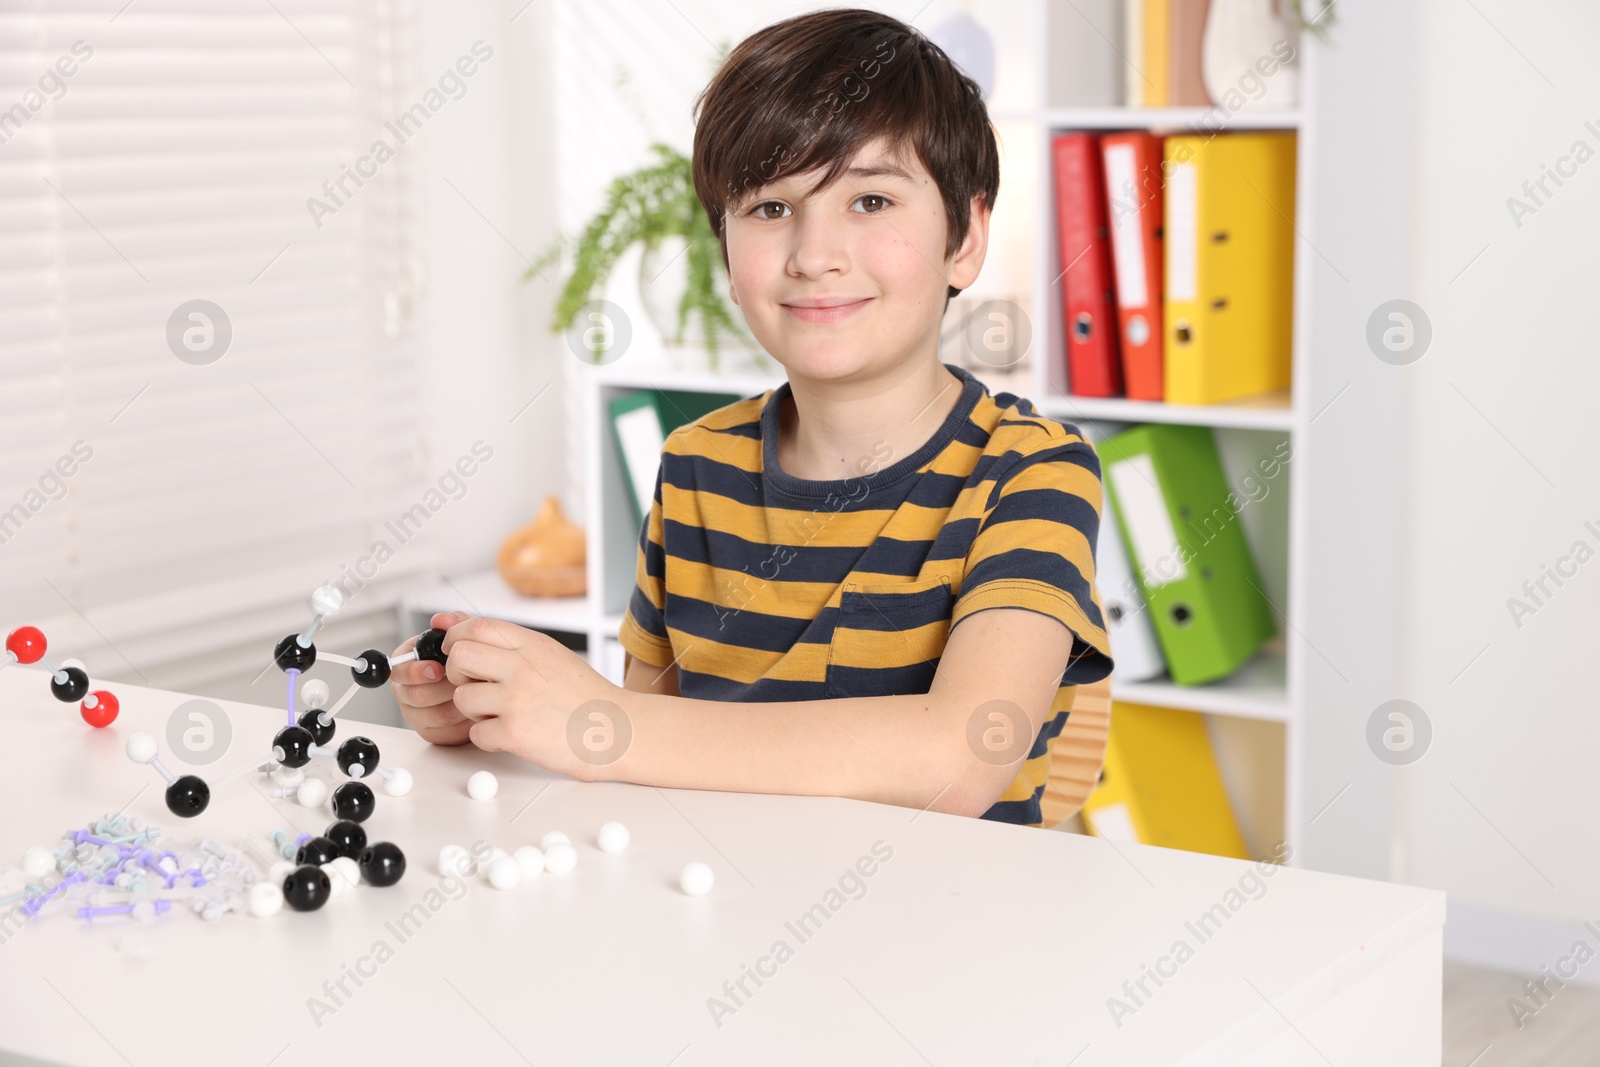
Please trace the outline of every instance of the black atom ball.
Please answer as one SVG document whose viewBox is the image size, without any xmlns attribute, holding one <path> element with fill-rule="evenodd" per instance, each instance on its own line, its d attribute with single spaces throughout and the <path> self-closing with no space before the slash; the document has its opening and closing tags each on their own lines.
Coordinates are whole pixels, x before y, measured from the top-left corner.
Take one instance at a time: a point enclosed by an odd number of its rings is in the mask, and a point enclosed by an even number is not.
<svg viewBox="0 0 1600 1067">
<path fill-rule="evenodd" d="M 331 743 L 336 733 L 337 723 L 335 719 L 330 718 L 324 727 L 319 718 L 322 712 L 318 709 L 312 709 L 303 713 L 298 719 L 299 727 L 307 731 L 312 737 L 315 744 L 319 746 L 326 746 Z"/>
<path fill-rule="evenodd" d="M 297 634 L 290 634 L 282 639 L 276 646 L 274 656 L 275 663 L 284 671 L 294 669 L 303 672 L 315 663 L 317 654 L 314 643 L 306 647 L 299 646 Z"/>
<path fill-rule="evenodd" d="M 55 698 L 63 702 L 72 703 L 80 700 L 88 693 L 89 681 L 86 672 L 78 667 L 65 667 L 57 674 L 53 674 L 51 680 L 51 691 Z M 66 674 L 65 681 L 58 680 L 60 674 Z"/>
<path fill-rule="evenodd" d="M 185 775 L 178 778 L 166 788 L 165 798 L 167 806 L 172 813 L 181 818 L 190 818 L 198 815 L 205 811 L 209 803 L 210 791 L 206 782 L 195 775 Z"/>
<path fill-rule="evenodd" d="M 354 736 L 341 743 L 336 755 L 337 762 L 341 770 L 352 778 L 361 778 L 370 777 L 379 765 L 379 751 L 375 742 L 365 736 Z"/>
<path fill-rule="evenodd" d="M 374 688 L 384 685 L 389 679 L 391 671 L 387 655 L 375 649 L 369 649 L 358 657 L 366 663 L 367 669 L 363 671 L 353 667 L 352 674 L 355 683 L 366 688 Z"/>
<path fill-rule="evenodd" d="M 391 886 L 399 881 L 405 872 L 406 861 L 401 849 L 389 842 L 376 842 L 365 849 L 357 860 L 363 879 L 372 886 L 381 887 Z"/>
<path fill-rule="evenodd" d="M 321 838 L 333 843 L 340 855 L 357 860 L 367 844 L 367 836 L 360 824 L 347 820 L 339 820 L 329 825 Z"/>
<path fill-rule="evenodd" d="M 340 849 L 335 842 L 325 837 L 313 837 L 300 846 L 296 853 L 295 862 L 299 864 L 320 866 L 329 862 L 340 854 Z"/>
<path fill-rule="evenodd" d="M 369 786 L 362 782 L 352 781 L 339 786 L 333 793 L 332 798 L 333 811 L 339 819 L 360 823 L 370 817 L 375 808 L 375 796 Z"/>
<path fill-rule="evenodd" d="M 447 655 L 442 649 L 442 642 L 446 632 L 436 629 L 429 629 L 418 637 L 415 647 L 419 660 L 432 660 L 442 665 L 447 664 Z"/>
<path fill-rule="evenodd" d="M 331 884 L 328 874 L 316 866 L 303 865 L 286 875 L 282 887 L 285 900 L 296 911 L 314 911 L 323 906 L 331 895 Z"/>
<path fill-rule="evenodd" d="M 276 734 L 274 740 L 273 757 L 282 765 L 289 768 L 299 768 L 307 764 L 311 758 L 310 748 L 314 741 L 312 733 L 301 726 L 286 726 Z"/>
</svg>

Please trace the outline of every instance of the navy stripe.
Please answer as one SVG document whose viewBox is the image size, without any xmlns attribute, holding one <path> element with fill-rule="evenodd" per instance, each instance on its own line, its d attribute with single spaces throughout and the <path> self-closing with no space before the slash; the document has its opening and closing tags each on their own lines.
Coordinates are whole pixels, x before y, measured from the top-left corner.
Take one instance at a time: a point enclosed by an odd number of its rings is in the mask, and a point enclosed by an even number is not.
<svg viewBox="0 0 1600 1067">
<path fill-rule="evenodd" d="M 784 653 L 803 640 L 807 632 L 814 629 L 821 635 L 831 634 L 833 609 L 824 609 L 824 618 L 786 618 L 735 606 L 722 606 L 699 599 L 675 594 L 669 590 L 667 597 L 673 628 L 691 636 L 729 645 L 769 652 Z"/>
<path fill-rule="evenodd" d="M 967 573 L 963 587 L 964 594 L 991 580 L 1029 579 L 1045 583 L 1063 591 L 1077 602 L 1085 617 L 1097 628 L 1104 629 L 1104 620 L 1091 598 L 1089 585 L 1078 568 L 1059 555 L 1025 548 L 1017 548 L 999 554 L 983 558 Z"/>
<path fill-rule="evenodd" d="M 947 509 L 954 505 L 963 490 L 972 482 L 973 478 L 927 471 L 913 479 L 896 484 L 896 488 L 908 487 L 909 491 L 903 488 L 899 500 L 934 510 Z"/>
<path fill-rule="evenodd" d="M 830 663 L 826 673 L 826 695 L 831 698 L 915 694 L 928 693 L 940 660 L 935 659 L 919 663 L 871 668 L 846 667 Z"/>
<path fill-rule="evenodd" d="M 667 554 L 674 559 L 748 573 L 753 581 L 780 580 L 802 582 L 820 582 L 837 585 L 859 561 L 866 549 L 860 547 L 819 545 L 781 546 L 750 541 L 731 533 L 683 524 L 670 519 L 665 522 Z"/>
<path fill-rule="evenodd" d="M 1029 825 L 1042 823 L 1042 808 L 1041 799 L 1046 786 L 1042 784 L 1035 788 L 1032 796 L 1025 800 L 998 801 L 982 814 L 981 818 L 993 821 L 1025 825 Z"/>
<path fill-rule="evenodd" d="M 1068 717 L 1068 711 L 1059 711 L 1051 718 L 1043 723 L 1033 745 L 1027 755 L 1026 759 L 1033 759 L 1043 755 L 1048 751 L 1049 742 L 1058 737 L 1065 725 Z"/>
<path fill-rule="evenodd" d="M 1111 674 L 1114 668 L 1114 663 L 1110 658 L 1074 634 L 1074 640 L 1067 668 L 1062 679 L 1062 685 L 1086 685 L 1100 680 Z"/>
<path fill-rule="evenodd" d="M 641 534 L 641 544 L 647 577 L 661 581 L 665 581 L 666 553 L 664 548 L 649 540 L 647 535 Z"/>
<path fill-rule="evenodd" d="M 715 675 L 688 670 L 681 662 L 678 666 L 680 693 L 702 699 L 738 702 L 783 702 L 825 699 L 828 695 L 824 682 L 763 678 L 749 685 Z"/>
<path fill-rule="evenodd" d="M 640 628 L 651 635 L 666 640 L 668 636 L 662 614 L 639 587 L 635 586 L 630 598 L 629 611 Z"/>
<path fill-rule="evenodd" d="M 910 593 L 845 591 L 841 595 L 841 610 L 844 626 L 857 630 L 899 632 L 949 620 L 952 614 L 953 596 L 949 586 L 941 583 L 937 588 Z"/>
<path fill-rule="evenodd" d="M 751 507 L 761 507 L 765 504 L 759 476 L 722 460 L 714 455 L 685 455 L 663 452 L 661 462 L 662 475 L 665 482 L 681 490 L 712 493 Z"/>
<path fill-rule="evenodd" d="M 987 525 L 995 526 L 1005 522 L 1032 519 L 1041 519 L 1075 527 L 1090 536 L 1091 544 L 1098 530 L 1099 517 L 1092 504 L 1075 494 L 1054 488 L 1013 489 L 1005 495 L 991 512 Z"/>
</svg>

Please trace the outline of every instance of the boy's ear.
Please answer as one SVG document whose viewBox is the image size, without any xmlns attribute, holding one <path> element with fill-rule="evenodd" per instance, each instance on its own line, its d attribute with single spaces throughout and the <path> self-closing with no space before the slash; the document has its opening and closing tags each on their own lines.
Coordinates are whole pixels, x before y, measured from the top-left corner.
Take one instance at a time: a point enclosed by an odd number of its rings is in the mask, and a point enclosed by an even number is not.
<svg viewBox="0 0 1600 1067">
<path fill-rule="evenodd" d="M 990 218 L 990 207 L 981 193 L 972 197 L 966 234 L 952 259 L 949 285 L 964 291 L 972 285 L 980 272 L 986 257 Z"/>
</svg>

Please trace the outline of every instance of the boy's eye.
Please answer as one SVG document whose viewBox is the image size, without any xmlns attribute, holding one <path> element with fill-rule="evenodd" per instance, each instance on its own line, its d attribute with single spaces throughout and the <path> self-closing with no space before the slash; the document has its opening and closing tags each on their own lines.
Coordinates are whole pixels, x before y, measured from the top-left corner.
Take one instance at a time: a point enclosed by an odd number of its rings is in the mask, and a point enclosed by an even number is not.
<svg viewBox="0 0 1600 1067">
<path fill-rule="evenodd" d="M 777 209 L 781 212 L 790 211 L 789 206 L 780 201 L 765 201 L 754 206 L 751 211 L 758 219 L 775 220 L 788 217 L 780 213 L 773 213 L 768 209 Z M 862 194 L 853 202 L 858 204 L 867 201 L 875 202 L 876 206 L 860 212 L 864 214 L 881 214 L 892 202 L 886 197 L 880 194 Z"/>
</svg>

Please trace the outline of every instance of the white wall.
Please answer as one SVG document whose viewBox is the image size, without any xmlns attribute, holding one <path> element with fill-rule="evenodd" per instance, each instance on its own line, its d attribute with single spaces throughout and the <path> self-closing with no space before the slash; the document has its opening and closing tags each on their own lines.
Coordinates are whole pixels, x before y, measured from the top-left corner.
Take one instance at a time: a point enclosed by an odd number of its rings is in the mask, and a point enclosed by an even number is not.
<svg viewBox="0 0 1600 1067">
<path fill-rule="evenodd" d="M 430 452 L 427 468 L 442 471 L 480 438 L 494 448 L 494 457 L 472 478 L 468 494 L 439 513 L 423 534 L 436 546 L 446 575 L 490 567 L 502 537 L 531 519 L 542 495 L 566 488 L 559 465 L 564 414 L 554 387 L 529 408 L 525 407 L 554 376 L 553 362 L 560 339 L 543 330 L 551 297 L 545 286 L 520 284 L 520 275 L 553 237 L 554 218 L 552 65 L 547 0 L 537 0 L 518 16 L 527 0 L 465 0 L 445 5 L 418 2 L 417 66 L 424 82 L 434 79 L 481 39 L 495 51 L 470 82 L 470 93 L 419 135 L 420 159 L 416 175 L 425 257 L 425 300 L 420 369 Z"/>
<path fill-rule="evenodd" d="M 1589 562 L 1518 628 L 1506 601 L 1581 540 L 1598 552 L 1600 521 L 1600 461 L 1590 440 L 1600 381 L 1595 359 L 1594 293 L 1600 286 L 1600 158 L 1590 160 L 1518 227 L 1506 202 L 1580 140 L 1600 154 L 1600 73 L 1592 54 L 1600 33 L 1600 6 L 1582 2 L 1519 4 L 1504 0 L 1421 0 L 1417 9 L 1414 138 L 1411 152 L 1409 297 L 1425 308 L 1434 329 L 1432 347 L 1406 372 L 1411 390 L 1411 452 L 1403 458 L 1413 490 L 1407 539 L 1406 695 L 1423 707 L 1434 727 L 1432 749 L 1402 777 L 1403 855 L 1397 878 L 1447 890 L 1453 912 L 1446 936 L 1462 937 L 1484 925 L 1483 909 L 1565 920 L 1600 920 L 1600 856 L 1593 847 L 1593 818 L 1600 809 L 1600 722 L 1589 677 L 1600 635 L 1600 562 Z M 1362 159 L 1353 166 L 1384 166 L 1382 159 Z"/>
<path fill-rule="evenodd" d="M 527 402 L 558 377 L 560 339 L 545 330 L 553 295 L 547 286 L 521 284 L 520 274 L 554 236 L 554 96 L 549 1 L 516 0 L 465 0 L 447 5 L 418 1 L 412 5 L 418 28 L 410 45 L 419 88 L 433 83 L 480 39 L 494 51 L 466 81 L 468 89 L 405 145 L 418 212 L 416 257 L 420 280 L 416 344 L 425 454 L 416 457 L 424 478 L 433 483 L 480 439 L 495 452 L 467 482 L 466 494 L 447 503 L 403 550 L 408 560 L 428 559 L 447 577 L 492 567 L 499 544 L 511 531 L 531 520 L 545 493 L 567 494 L 565 420 L 558 383 L 529 408 Z M 404 638 L 397 616 L 334 621 L 321 641 L 329 649 L 392 648 Z M 202 691 L 217 697 L 275 703 L 283 681 L 275 671 L 251 684 L 254 672 L 232 664 L 226 674 L 206 678 Z M 398 723 L 398 710 L 386 688 L 365 695 L 349 709 L 354 718 Z"/>
</svg>

